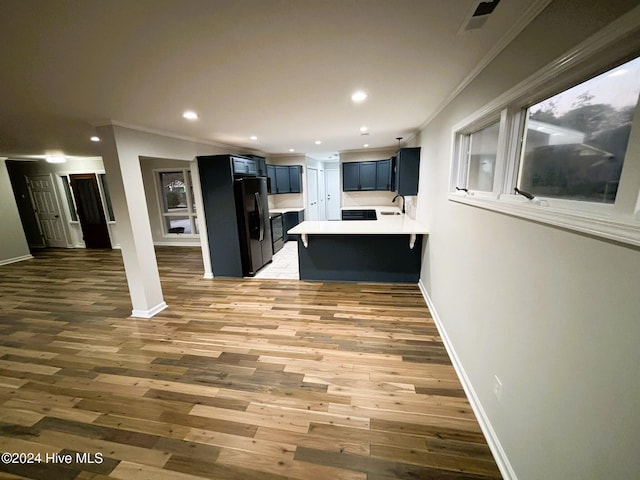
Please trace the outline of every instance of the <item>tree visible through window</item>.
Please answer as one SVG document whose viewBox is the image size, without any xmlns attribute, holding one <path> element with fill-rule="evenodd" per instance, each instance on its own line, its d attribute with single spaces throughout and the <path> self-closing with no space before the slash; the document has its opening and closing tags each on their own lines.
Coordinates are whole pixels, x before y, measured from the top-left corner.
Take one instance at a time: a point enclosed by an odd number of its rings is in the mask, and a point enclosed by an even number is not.
<svg viewBox="0 0 640 480">
<path fill-rule="evenodd" d="M 164 222 L 166 234 L 189 234 L 197 232 L 195 203 L 193 197 L 193 192 L 191 184 L 191 176 L 189 170 L 180 170 L 182 171 L 159 172 L 159 177 L 161 189 Z"/>
<path fill-rule="evenodd" d="M 616 196 L 640 90 L 640 59 L 636 59 L 530 107 L 527 111 L 528 119 L 525 133 L 519 182 L 519 188 L 535 195 L 593 202 L 614 203 Z"/>
<path fill-rule="evenodd" d="M 631 21 L 627 24 L 613 24 L 556 59 L 453 126 L 453 150 L 449 188 L 449 200 L 589 234 L 640 247 L 640 99 L 640 40 L 637 35 L 637 22 Z"/>
</svg>

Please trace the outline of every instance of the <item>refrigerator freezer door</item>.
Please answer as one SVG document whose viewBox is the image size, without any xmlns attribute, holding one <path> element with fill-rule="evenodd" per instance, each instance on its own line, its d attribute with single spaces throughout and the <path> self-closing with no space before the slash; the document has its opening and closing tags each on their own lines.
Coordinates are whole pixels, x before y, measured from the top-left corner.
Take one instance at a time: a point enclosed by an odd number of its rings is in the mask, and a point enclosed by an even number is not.
<svg viewBox="0 0 640 480">
<path fill-rule="evenodd" d="M 263 266 L 272 259 L 271 246 L 271 236 L 268 215 L 268 208 L 266 186 L 266 179 L 261 177 L 238 179 L 236 185 L 236 207 L 238 211 L 238 215 L 242 253 L 243 275 L 253 276 Z M 265 243 L 269 247 L 266 253 Z"/>
<path fill-rule="evenodd" d="M 261 242 L 262 258 L 262 266 L 270 262 L 271 262 L 273 254 L 272 243 L 271 227 L 269 215 L 268 202 L 267 181 L 266 177 L 259 177 L 260 187 L 259 187 L 261 210 L 262 217 L 261 222 L 263 230 L 263 238 Z"/>
</svg>

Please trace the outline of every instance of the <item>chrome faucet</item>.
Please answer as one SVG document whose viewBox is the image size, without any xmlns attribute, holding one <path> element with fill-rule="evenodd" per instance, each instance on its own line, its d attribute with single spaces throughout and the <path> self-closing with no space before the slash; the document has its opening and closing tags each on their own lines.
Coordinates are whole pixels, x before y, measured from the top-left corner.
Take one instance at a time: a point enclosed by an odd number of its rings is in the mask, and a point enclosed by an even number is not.
<svg viewBox="0 0 640 480">
<path fill-rule="evenodd" d="M 400 195 L 397 195 L 393 198 L 392 203 L 395 203 L 395 201 L 398 197 L 402 198 L 402 214 L 405 214 L 405 200 L 404 196 Z"/>
</svg>

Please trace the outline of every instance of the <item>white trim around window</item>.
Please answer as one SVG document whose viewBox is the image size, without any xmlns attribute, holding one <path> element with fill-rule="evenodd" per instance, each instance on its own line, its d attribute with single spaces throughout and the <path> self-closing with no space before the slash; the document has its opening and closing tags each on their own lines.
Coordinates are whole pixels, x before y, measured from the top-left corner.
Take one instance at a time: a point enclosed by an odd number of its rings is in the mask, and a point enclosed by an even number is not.
<svg viewBox="0 0 640 480">
<path fill-rule="evenodd" d="M 520 171 L 521 151 L 528 108 L 533 105 L 613 68 L 640 55 L 640 7 L 637 7 L 547 66 L 454 126 L 452 133 L 452 157 L 449 188 L 449 200 L 568 229 L 630 245 L 640 246 L 640 106 L 636 108 L 615 200 L 610 203 L 568 200 L 537 195 L 530 199 L 514 193 Z M 469 182 L 470 152 L 468 146 L 474 134 L 497 122 L 500 126 L 495 157 L 489 163 L 494 162 L 493 183 L 492 189 L 483 183 L 481 191 L 469 188 L 479 182 Z"/>
<path fill-rule="evenodd" d="M 154 181 L 156 188 L 156 197 L 159 215 L 162 227 L 163 236 L 169 238 L 183 237 L 188 238 L 199 238 L 197 213 L 193 190 L 193 184 L 190 168 L 162 168 L 153 170 Z M 175 198 L 181 203 L 172 207 L 167 205 L 168 200 L 165 196 L 165 194 L 161 180 L 163 174 L 177 174 L 181 175 L 181 180 L 176 179 L 176 193 Z M 170 232 L 168 223 L 174 226 Z"/>
</svg>

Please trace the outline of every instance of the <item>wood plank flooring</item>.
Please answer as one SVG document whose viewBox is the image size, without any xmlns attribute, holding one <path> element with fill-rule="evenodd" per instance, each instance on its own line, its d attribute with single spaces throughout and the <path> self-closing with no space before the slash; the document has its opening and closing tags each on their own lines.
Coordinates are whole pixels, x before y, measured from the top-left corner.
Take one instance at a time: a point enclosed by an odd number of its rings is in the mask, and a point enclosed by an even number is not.
<svg viewBox="0 0 640 480">
<path fill-rule="evenodd" d="M 0 452 L 32 453 L 32 464 L 26 454 L 12 462 L 0 461 L 0 478 L 166 480 L 228 479 L 375 480 L 406 479 L 495 479 L 501 477 L 416 285 L 312 283 L 290 280 L 202 279 L 202 260 L 198 248 L 157 248 L 158 262 L 168 308 L 150 320 L 129 318 L 131 310 L 120 251 L 50 250 L 36 253 L 34 259 L 0 267 Z"/>
</svg>

